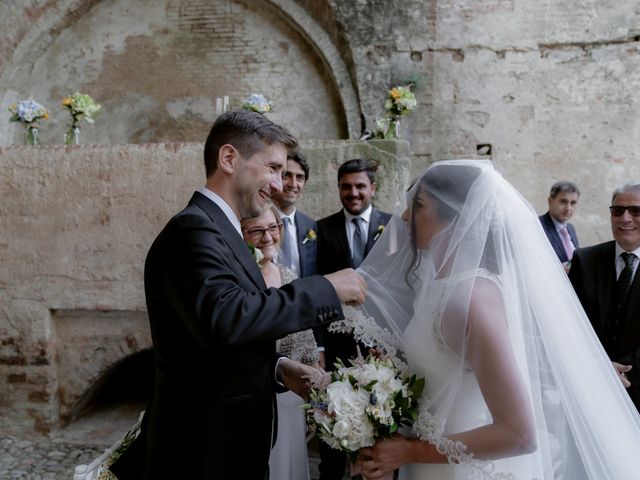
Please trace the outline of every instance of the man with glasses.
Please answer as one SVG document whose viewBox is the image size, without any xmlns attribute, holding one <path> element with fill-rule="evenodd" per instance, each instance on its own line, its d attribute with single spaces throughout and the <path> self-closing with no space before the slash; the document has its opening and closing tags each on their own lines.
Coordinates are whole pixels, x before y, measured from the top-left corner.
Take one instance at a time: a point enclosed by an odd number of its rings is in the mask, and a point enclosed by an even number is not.
<svg viewBox="0 0 640 480">
<path fill-rule="evenodd" d="M 640 410 L 640 281 L 637 274 L 640 255 L 640 183 L 630 183 L 618 188 L 614 191 L 609 209 L 614 240 L 589 247 L 577 249 L 574 253 L 569 278 L 590 320 L 595 331 L 611 359 L 636 407 Z"/>
</svg>

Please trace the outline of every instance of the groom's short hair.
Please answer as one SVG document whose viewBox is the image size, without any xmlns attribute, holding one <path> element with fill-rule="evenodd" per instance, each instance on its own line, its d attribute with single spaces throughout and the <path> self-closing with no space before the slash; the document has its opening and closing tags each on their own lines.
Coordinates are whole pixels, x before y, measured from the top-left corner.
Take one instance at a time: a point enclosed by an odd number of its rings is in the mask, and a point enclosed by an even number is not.
<svg viewBox="0 0 640 480">
<path fill-rule="evenodd" d="M 218 152 L 223 145 L 230 144 L 246 159 L 267 146 L 276 143 L 280 143 L 286 147 L 288 151 L 294 150 L 298 144 L 296 138 L 285 128 L 271 121 L 263 114 L 247 110 L 237 110 L 224 113 L 217 118 L 212 127 L 205 143 L 204 152 L 204 160 L 207 178 L 217 170 L 218 158 Z"/>
</svg>

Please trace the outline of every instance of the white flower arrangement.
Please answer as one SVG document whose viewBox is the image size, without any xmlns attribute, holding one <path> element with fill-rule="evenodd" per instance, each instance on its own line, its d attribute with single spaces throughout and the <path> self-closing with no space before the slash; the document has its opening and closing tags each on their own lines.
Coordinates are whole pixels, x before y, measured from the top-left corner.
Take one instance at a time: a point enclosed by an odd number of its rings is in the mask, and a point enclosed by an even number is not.
<svg viewBox="0 0 640 480">
<path fill-rule="evenodd" d="M 400 425 L 411 425 L 417 417 L 417 405 L 424 386 L 424 380 L 404 374 L 396 368 L 389 357 L 369 355 L 366 359 L 360 356 L 351 362 L 353 366 L 347 367 L 340 362 L 336 364 L 337 370 L 332 373 L 332 381 L 326 388 L 316 387 L 311 390 L 309 403 L 305 405 L 307 422 L 311 428 L 316 430 L 319 438 L 333 448 L 345 451 L 351 455 L 353 459 L 360 448 L 373 445 L 377 438 L 387 438 L 397 431 Z"/>
</svg>

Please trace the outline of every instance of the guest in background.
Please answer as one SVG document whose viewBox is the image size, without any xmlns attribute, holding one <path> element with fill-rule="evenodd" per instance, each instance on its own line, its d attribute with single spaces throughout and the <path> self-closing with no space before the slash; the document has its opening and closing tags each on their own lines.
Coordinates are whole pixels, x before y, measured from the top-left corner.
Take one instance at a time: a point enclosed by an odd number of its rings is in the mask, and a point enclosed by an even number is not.
<svg viewBox="0 0 640 480">
<path fill-rule="evenodd" d="M 614 191 L 610 208 L 610 219 L 614 240 L 589 247 L 577 249 L 574 253 L 569 278 L 595 331 L 612 361 L 636 407 L 640 410 L 640 284 L 637 273 L 640 251 L 640 183 L 631 183 L 618 188 Z"/>
<path fill-rule="evenodd" d="M 310 167 L 306 158 L 300 151 L 294 151 L 288 154 L 285 171 L 282 176 L 283 187 L 282 192 L 275 194 L 272 198 L 274 204 L 283 220 L 284 228 L 280 243 L 280 251 L 277 259 L 279 263 L 289 268 L 299 277 L 306 277 L 317 273 L 316 265 L 317 245 L 316 238 L 317 226 L 314 220 L 296 208 L 296 204 L 300 199 L 309 178 Z M 320 327 L 313 329 L 316 339 L 321 340 L 323 335 Z M 323 347 L 319 347 L 319 355 L 324 356 Z"/>
<path fill-rule="evenodd" d="M 302 398 L 290 391 L 277 394 L 278 419 L 277 430 L 278 434 L 276 442 L 271 451 L 269 462 L 270 478 L 281 480 L 305 480 L 309 478 L 309 468 L 306 438 L 306 425 Z M 241 221 L 242 230 L 245 241 L 255 246 L 263 254 L 258 263 L 267 287 L 279 288 L 295 279 L 296 275 L 286 266 L 274 262 L 278 253 L 283 223 L 276 209 L 272 207 L 258 217 L 246 218 Z M 319 355 L 315 339 L 311 328 L 287 335 L 276 342 L 276 347 L 278 353 L 307 365 L 319 368 Z"/>
<path fill-rule="evenodd" d="M 318 272 L 323 274 L 337 271 L 346 268 L 357 268 L 369 252 L 392 216 L 375 208 L 372 203 L 376 190 L 376 177 L 377 163 L 364 159 L 352 159 L 342 164 L 338 170 L 338 182 L 339 194 L 343 209 L 318 221 L 317 258 Z M 356 343 L 351 335 L 329 332 L 326 328 L 322 328 L 323 335 L 319 342 L 324 349 L 325 359 L 324 367 L 331 371 L 337 358 L 341 359 L 345 362 L 357 354 Z M 346 455 L 327 446 L 324 442 L 320 442 L 320 480 L 342 480 L 346 465 Z"/>
<path fill-rule="evenodd" d="M 314 220 L 296 208 L 296 204 L 300 199 L 309 176 L 310 169 L 307 159 L 298 150 L 288 155 L 285 170 L 282 177 L 283 191 L 273 195 L 272 199 L 282 218 L 284 226 L 283 235 L 280 242 L 280 252 L 277 259 L 279 263 L 288 267 L 299 277 L 304 277 L 316 274 L 316 234 L 317 226 Z"/>
<path fill-rule="evenodd" d="M 578 238 L 575 229 L 572 224 L 568 223 L 569 219 L 573 216 L 580 197 L 580 191 L 575 183 L 568 181 L 558 181 L 551 188 L 548 200 L 548 212 L 539 217 L 541 223 L 549 241 L 559 259 L 563 264 L 565 271 L 569 271 L 574 250 L 579 247 Z"/>
</svg>

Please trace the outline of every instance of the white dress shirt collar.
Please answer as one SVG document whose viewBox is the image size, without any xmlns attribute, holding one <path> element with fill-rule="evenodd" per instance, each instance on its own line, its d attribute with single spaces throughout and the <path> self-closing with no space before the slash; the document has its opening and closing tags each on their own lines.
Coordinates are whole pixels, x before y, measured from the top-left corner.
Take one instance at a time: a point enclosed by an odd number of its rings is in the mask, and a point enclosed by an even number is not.
<svg viewBox="0 0 640 480">
<path fill-rule="evenodd" d="M 223 212 L 237 231 L 242 238 L 242 234 L 240 221 L 229 205 L 225 201 L 225 200 L 214 192 L 205 187 L 203 187 L 197 191 L 205 196 L 216 204 Z"/>
<path fill-rule="evenodd" d="M 353 215 L 349 213 L 346 209 L 343 209 L 346 221 L 346 224 L 350 224 L 353 218 L 358 217 L 362 218 L 365 222 L 367 226 L 369 225 L 372 212 L 372 205 L 369 205 L 365 210 L 358 215 Z"/>
</svg>

